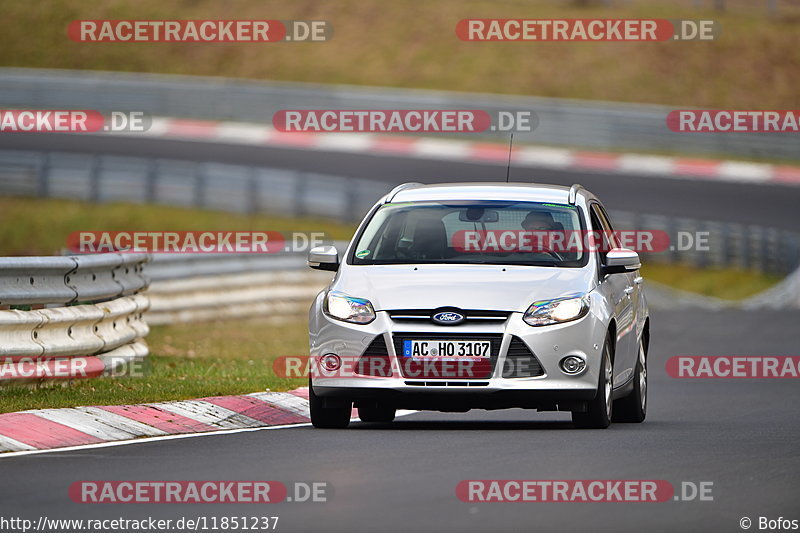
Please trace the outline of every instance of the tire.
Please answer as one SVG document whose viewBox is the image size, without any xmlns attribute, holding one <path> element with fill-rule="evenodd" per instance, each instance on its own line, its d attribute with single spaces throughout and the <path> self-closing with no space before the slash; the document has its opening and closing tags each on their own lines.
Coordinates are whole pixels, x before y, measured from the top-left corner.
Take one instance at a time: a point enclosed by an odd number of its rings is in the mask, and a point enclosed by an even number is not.
<svg viewBox="0 0 800 533">
<path fill-rule="evenodd" d="M 589 402 L 587 411 L 583 412 L 577 411 L 572 411 L 572 420 L 575 427 L 583 429 L 603 429 L 609 426 L 613 415 L 612 386 L 613 371 L 612 358 L 612 351 L 610 338 L 607 338 L 604 345 L 601 363 L 597 394 L 594 399 Z"/>
<path fill-rule="evenodd" d="M 629 395 L 614 402 L 614 422 L 641 423 L 646 419 L 647 405 L 647 358 L 644 343 L 641 339 L 639 344 L 636 368 L 634 376 L 634 386 L 633 390 Z"/>
<path fill-rule="evenodd" d="M 351 414 L 351 406 L 343 407 L 324 407 L 322 399 L 315 395 L 309 378 L 309 392 L 310 416 L 312 425 L 316 428 L 337 429 L 341 429 L 345 428 L 349 425 Z"/>
<path fill-rule="evenodd" d="M 364 422 L 369 422 L 388 423 L 394 421 L 396 414 L 396 409 L 379 405 L 369 405 L 367 406 L 362 406 L 358 407 L 359 418 Z"/>
</svg>

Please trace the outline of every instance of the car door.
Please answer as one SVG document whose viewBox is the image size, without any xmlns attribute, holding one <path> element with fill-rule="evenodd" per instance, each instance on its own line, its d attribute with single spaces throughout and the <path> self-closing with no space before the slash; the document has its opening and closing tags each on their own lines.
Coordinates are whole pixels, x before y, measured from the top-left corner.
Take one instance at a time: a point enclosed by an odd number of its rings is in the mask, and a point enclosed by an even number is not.
<svg viewBox="0 0 800 533">
<path fill-rule="evenodd" d="M 638 355 L 638 340 L 641 336 L 644 327 L 646 316 L 646 300 L 644 295 L 643 282 L 644 281 L 639 270 L 628 274 L 630 283 L 627 288 L 630 293 L 632 306 L 633 320 L 633 337 L 631 341 L 633 344 L 633 366 L 635 366 Z M 605 209 L 602 205 L 598 204 L 599 210 L 604 217 L 612 231 L 614 230 L 613 224 Z"/>
<path fill-rule="evenodd" d="M 617 328 L 615 349 L 613 386 L 619 387 L 628 381 L 632 375 L 636 357 L 636 338 L 634 292 L 634 275 L 630 273 L 608 274 L 599 274 L 599 283 L 604 286 L 606 296 L 613 307 L 613 314 L 616 320 Z M 598 203 L 592 203 L 590 207 L 593 230 L 602 232 L 609 239 L 611 248 L 618 247 L 610 222 Z M 605 263 L 606 250 L 601 248 L 598 253 L 601 264 Z"/>
</svg>

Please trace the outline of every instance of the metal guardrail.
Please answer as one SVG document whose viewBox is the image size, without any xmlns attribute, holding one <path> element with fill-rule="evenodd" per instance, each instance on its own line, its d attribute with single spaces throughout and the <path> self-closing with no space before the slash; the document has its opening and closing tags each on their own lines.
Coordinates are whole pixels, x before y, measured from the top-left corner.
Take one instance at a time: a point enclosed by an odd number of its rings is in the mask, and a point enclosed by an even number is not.
<svg viewBox="0 0 800 533">
<path fill-rule="evenodd" d="M 226 318 L 298 315 L 306 313 L 314 297 L 331 278 L 333 274 L 307 269 L 305 252 L 270 254 L 154 254 L 145 268 L 145 275 L 152 281 L 148 293 L 152 305 L 145 318 L 152 325 Z M 348 243 L 339 241 L 334 243 L 342 254 Z"/>
<path fill-rule="evenodd" d="M 145 273 L 150 280 L 155 283 L 166 280 L 175 280 L 207 276 L 237 274 L 249 272 L 277 271 L 286 270 L 300 270 L 306 268 L 306 258 L 304 254 L 295 253 L 267 254 L 172 254 L 163 253 L 152 255 L 151 261 L 145 266 Z"/>
<path fill-rule="evenodd" d="M 533 111 L 539 119 L 536 131 L 515 133 L 516 142 L 600 149 L 648 151 L 792 159 L 800 158 L 800 142 L 796 135 L 753 133 L 719 134 L 671 132 L 666 125 L 666 116 L 673 108 L 665 106 L 437 91 L 352 86 L 249 81 L 233 79 L 89 71 L 1 68 L 0 73 L 0 107 L 143 111 L 154 115 L 215 120 L 234 120 L 270 124 L 275 111 L 291 109 L 481 109 L 493 114 L 499 111 Z M 480 138 L 507 141 L 507 133 L 487 131 L 482 134 L 470 134 Z"/>
<path fill-rule="evenodd" d="M 179 253 L 164 253 L 152 254 L 149 261 L 144 267 L 144 274 L 152 282 L 183 279 L 215 275 L 239 274 L 252 272 L 303 271 L 307 269 L 307 254 L 303 252 L 283 252 L 272 254 L 246 253 L 183 254 Z M 336 240 L 333 244 L 343 253 L 349 242 Z"/>
<path fill-rule="evenodd" d="M 96 255 L 57 257 L 0 257 L 0 307 L 0 348 L 0 384 L 38 382 L 50 379 L 81 379 L 111 373 L 130 362 L 145 357 L 149 351 L 143 339 L 150 330 L 142 316 L 149 306 L 147 296 L 139 293 L 149 284 L 143 273 L 143 265 L 148 259 L 147 254 L 104 254 Z"/>
<path fill-rule="evenodd" d="M 663 231 L 669 236 L 670 249 L 653 253 L 639 252 L 644 261 L 672 264 L 685 264 L 702 268 L 713 267 L 752 270 L 770 274 L 786 275 L 800 268 L 800 233 L 768 227 L 727 222 L 710 221 L 690 218 L 616 211 L 609 212 L 616 229 Z M 688 246 L 690 237 L 694 243 L 699 236 L 705 242 L 700 246 Z"/>
<path fill-rule="evenodd" d="M 175 160 L 48 152 L 0 150 L 0 194 L 48 197 L 62 197 L 101 202 L 110 201 L 138 202 L 213 209 L 243 213 L 267 212 L 295 216 L 307 215 L 356 222 L 386 191 L 387 184 L 364 179 L 272 168 Z"/>
<path fill-rule="evenodd" d="M 376 200 L 386 193 L 387 184 L 339 176 L 269 168 L 201 163 L 173 160 L 0 150 L 0 194 L 13 194 L 76 198 L 89 201 L 128 201 L 214 209 L 240 213 L 266 212 L 291 216 L 309 215 L 351 222 L 359 221 Z M 753 269 L 768 273 L 787 274 L 800 265 L 800 238 L 796 233 L 758 226 L 622 212 L 615 212 L 613 218 L 618 229 L 662 230 L 668 233 L 672 242 L 677 244 L 678 232 L 709 231 L 709 251 L 675 250 L 646 255 L 647 260 L 671 263 L 688 263 L 701 267 L 715 266 Z M 153 280 L 192 276 L 281 268 L 293 269 L 304 264 L 304 258 L 281 255 L 240 255 L 233 258 L 215 254 L 198 262 L 186 260 L 183 254 L 172 258 L 158 253 L 147 268 Z M 251 266 L 242 270 L 236 262 L 247 262 Z"/>
<path fill-rule="evenodd" d="M 295 269 L 275 271 L 201 276 L 192 278 L 154 282 L 148 292 L 152 307 L 145 317 L 147 322 L 154 325 L 220 319 L 263 317 L 276 318 L 306 314 L 314 297 L 332 279 L 332 274 Z"/>
<path fill-rule="evenodd" d="M 134 294 L 147 287 L 147 281 L 143 274 L 143 265 L 147 258 L 146 254 L 127 254 L 111 253 L 96 255 L 57 257 L 0 257 L 0 306 L 16 305 L 57 304 L 67 305 L 79 302 L 94 302 Z"/>
</svg>

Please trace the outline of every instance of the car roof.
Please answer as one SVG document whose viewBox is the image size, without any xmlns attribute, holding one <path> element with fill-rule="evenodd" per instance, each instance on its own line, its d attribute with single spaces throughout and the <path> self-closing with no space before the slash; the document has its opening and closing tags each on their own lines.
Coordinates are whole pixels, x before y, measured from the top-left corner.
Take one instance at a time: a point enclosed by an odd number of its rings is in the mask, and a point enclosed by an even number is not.
<svg viewBox="0 0 800 533">
<path fill-rule="evenodd" d="M 556 185 L 514 182 L 510 183 L 498 182 L 458 182 L 423 185 L 418 183 L 407 183 L 396 188 L 386 196 L 385 202 L 409 202 L 459 200 L 478 200 L 523 201 L 561 203 L 569 203 L 570 187 Z M 576 194 L 588 197 L 594 197 L 584 189 L 578 188 Z"/>
</svg>

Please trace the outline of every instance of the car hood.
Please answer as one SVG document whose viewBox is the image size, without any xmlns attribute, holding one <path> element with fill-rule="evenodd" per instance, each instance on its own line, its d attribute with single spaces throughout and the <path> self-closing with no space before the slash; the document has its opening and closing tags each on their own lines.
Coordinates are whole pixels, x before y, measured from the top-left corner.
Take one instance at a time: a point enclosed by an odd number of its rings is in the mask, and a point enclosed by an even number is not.
<svg viewBox="0 0 800 533">
<path fill-rule="evenodd" d="M 484 265 L 379 265 L 347 266 L 332 286 L 332 290 L 336 290 L 351 296 L 369 299 L 376 310 L 417 309 L 433 309 L 441 307 L 457 307 L 463 309 L 477 309 L 524 312 L 534 301 L 559 297 L 577 292 L 587 292 L 594 287 L 592 270 L 588 268 L 574 268 Z"/>
</svg>

